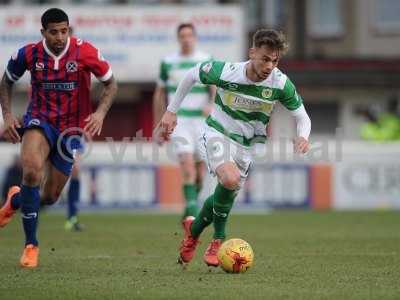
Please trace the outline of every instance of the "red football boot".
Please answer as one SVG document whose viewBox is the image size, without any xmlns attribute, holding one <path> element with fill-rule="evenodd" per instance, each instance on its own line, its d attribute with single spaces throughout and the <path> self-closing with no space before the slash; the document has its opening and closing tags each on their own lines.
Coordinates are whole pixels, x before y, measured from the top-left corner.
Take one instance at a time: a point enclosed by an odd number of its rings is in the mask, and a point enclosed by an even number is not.
<svg viewBox="0 0 400 300">
<path fill-rule="evenodd" d="M 219 249 L 222 244 L 223 240 L 219 239 L 213 239 L 207 248 L 203 257 L 205 263 L 209 266 L 218 267 L 219 263 L 218 261 L 217 254 Z"/>
<path fill-rule="evenodd" d="M 194 257 L 196 248 L 199 242 L 198 238 L 193 238 L 191 232 L 191 226 L 195 218 L 191 216 L 188 216 L 190 217 L 186 217 L 182 222 L 182 224 L 184 231 L 184 238 L 181 243 L 180 248 L 180 255 L 178 259 L 178 263 L 183 264 L 189 263 L 193 258 Z"/>
</svg>

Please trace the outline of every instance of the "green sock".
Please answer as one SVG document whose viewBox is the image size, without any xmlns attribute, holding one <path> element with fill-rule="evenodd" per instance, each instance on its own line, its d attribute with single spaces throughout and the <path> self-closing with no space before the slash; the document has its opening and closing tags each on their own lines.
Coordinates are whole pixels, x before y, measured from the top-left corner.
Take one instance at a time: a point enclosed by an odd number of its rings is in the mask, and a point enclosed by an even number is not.
<svg viewBox="0 0 400 300">
<path fill-rule="evenodd" d="M 192 235 L 195 237 L 198 237 L 206 227 L 212 223 L 213 219 L 213 210 L 214 194 L 211 194 L 205 201 L 201 210 L 199 214 L 193 222 L 191 228 Z"/>
<path fill-rule="evenodd" d="M 214 227 L 214 234 L 213 239 L 225 239 L 226 234 L 225 229 L 226 224 L 229 213 L 233 205 L 233 203 L 238 191 L 236 190 L 230 190 L 225 188 L 225 187 L 218 183 L 214 193 L 213 219 Z"/>
<path fill-rule="evenodd" d="M 184 196 L 186 201 L 186 205 L 184 214 L 184 218 L 188 216 L 194 216 L 196 217 L 198 212 L 197 205 L 197 194 L 196 185 L 194 184 L 184 184 L 183 189 Z"/>
</svg>

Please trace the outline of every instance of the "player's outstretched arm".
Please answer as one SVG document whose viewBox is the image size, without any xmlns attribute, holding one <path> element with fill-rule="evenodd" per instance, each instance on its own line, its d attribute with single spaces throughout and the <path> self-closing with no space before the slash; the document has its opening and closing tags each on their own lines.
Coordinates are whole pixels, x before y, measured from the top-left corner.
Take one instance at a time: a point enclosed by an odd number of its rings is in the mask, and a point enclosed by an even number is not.
<svg viewBox="0 0 400 300">
<path fill-rule="evenodd" d="M 14 117 L 11 111 L 11 99 L 13 83 L 12 81 L 8 79 L 7 74 L 6 76 L 5 72 L 0 83 L 0 103 L 2 110 L 4 122 L 4 128 L 3 137 L 8 141 L 13 143 L 17 143 L 21 141 L 21 139 L 16 129 L 20 127 L 20 124 L 16 117 Z"/>
<path fill-rule="evenodd" d="M 109 80 L 102 82 L 104 87 L 102 93 L 100 97 L 99 104 L 95 112 L 89 115 L 85 120 L 87 123 L 84 129 L 90 136 L 96 135 L 94 134 L 100 135 L 104 119 L 113 102 L 118 89 L 116 81 L 113 75 Z"/>
<path fill-rule="evenodd" d="M 294 140 L 294 152 L 296 153 L 303 154 L 307 152 L 308 152 L 309 148 L 309 141 L 308 141 L 311 130 L 311 121 L 305 109 L 303 103 L 300 107 L 295 110 L 291 112 L 294 117 L 296 121 L 297 132 L 297 136 Z"/>
<path fill-rule="evenodd" d="M 154 128 L 160 121 L 164 112 L 166 111 L 166 91 L 165 87 L 157 86 L 156 86 L 153 97 L 153 113 L 154 119 L 153 124 Z"/>
</svg>

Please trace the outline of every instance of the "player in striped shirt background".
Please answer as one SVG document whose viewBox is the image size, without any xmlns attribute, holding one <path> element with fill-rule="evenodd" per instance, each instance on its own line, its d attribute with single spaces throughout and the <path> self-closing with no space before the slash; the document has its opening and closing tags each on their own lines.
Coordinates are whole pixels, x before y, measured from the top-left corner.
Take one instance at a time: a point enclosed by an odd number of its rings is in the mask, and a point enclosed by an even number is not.
<svg viewBox="0 0 400 300">
<path fill-rule="evenodd" d="M 25 247 L 19 263 L 24 267 L 33 268 L 38 265 L 39 247 L 36 233 L 40 203 L 50 205 L 56 202 L 71 173 L 74 160 L 73 152 L 81 147 L 82 133 L 86 134 L 90 137 L 101 132 L 103 121 L 111 105 L 117 90 L 117 85 L 110 67 L 96 48 L 89 43 L 69 36 L 69 19 L 65 12 L 57 8 L 50 8 L 41 17 L 43 39 L 35 44 L 28 44 L 17 51 L 9 61 L 0 84 L 0 103 L 3 111 L 4 123 L 4 137 L 11 143 L 21 143 L 21 158 L 24 178 L 20 187 L 15 186 L 10 189 L 6 202 L 0 210 L 0 227 L 4 227 L 11 219 L 17 210 L 21 209 L 23 226 L 25 235 Z M 13 85 L 28 70 L 31 74 L 31 93 L 28 108 L 21 124 L 13 114 L 11 108 L 11 94 Z M 90 94 L 91 72 L 103 83 L 104 88 L 97 109 L 92 113 Z"/>
<path fill-rule="evenodd" d="M 172 137 L 175 152 L 178 156 L 183 179 L 183 193 L 185 201 L 185 209 L 183 214 L 183 218 L 190 216 L 196 216 L 198 212 L 197 201 L 198 195 L 201 189 L 205 170 L 205 165 L 200 158 L 198 136 L 200 135 L 205 124 L 205 118 L 210 112 L 212 107 L 211 104 L 215 94 L 215 87 L 199 83 L 194 85 L 187 95 L 180 108 L 177 114 L 179 122 Z M 190 23 L 181 23 L 177 28 L 177 36 L 180 47 L 178 51 L 166 56 L 162 61 L 160 67 L 160 73 L 153 99 L 154 125 L 156 126 L 160 120 L 163 113 L 165 112 L 167 104 L 173 101 L 175 93 L 179 83 L 190 68 L 194 67 L 197 63 L 210 60 L 212 56 L 196 49 L 197 36 L 195 26 Z"/>
<path fill-rule="evenodd" d="M 278 62 L 288 47 L 284 35 L 274 30 L 261 29 L 257 31 L 253 37 L 253 44 L 249 51 L 249 60 L 245 62 L 233 63 L 218 61 L 204 62 L 189 70 L 179 85 L 174 99 L 169 105 L 160 123 L 160 130 L 167 141 L 177 123 L 176 114 L 183 100 L 194 84 L 198 82 L 209 85 L 217 85 L 217 91 L 215 101 L 215 108 L 207 119 L 207 125 L 200 137 L 203 153 L 211 173 L 217 177 L 218 183 L 213 194 L 206 200 L 197 218 L 187 218 L 182 221 L 185 233 L 180 249 L 179 263 L 188 263 L 192 260 L 201 232 L 211 224 L 215 225 L 213 238 L 206 251 L 203 258 L 206 264 L 210 266 L 218 266 L 217 252 L 226 236 L 225 229 L 227 220 L 235 198 L 246 178 L 252 162 L 251 149 L 257 143 L 266 143 L 266 130 L 274 105 L 278 101 L 291 112 L 296 121 L 297 135 L 294 140 L 294 152 L 299 153 L 307 153 L 309 146 L 308 140 L 311 129 L 311 122 L 306 112 L 301 98 L 289 78 L 277 68 Z"/>
</svg>

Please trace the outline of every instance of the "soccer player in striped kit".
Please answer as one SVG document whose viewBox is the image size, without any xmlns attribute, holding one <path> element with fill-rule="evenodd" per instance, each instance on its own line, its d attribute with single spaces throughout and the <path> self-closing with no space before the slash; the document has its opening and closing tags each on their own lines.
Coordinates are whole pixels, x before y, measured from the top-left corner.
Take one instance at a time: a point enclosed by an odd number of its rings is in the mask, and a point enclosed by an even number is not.
<svg viewBox="0 0 400 300">
<path fill-rule="evenodd" d="M 179 121 L 179 124 L 175 130 L 172 139 L 175 152 L 178 156 L 181 171 L 183 179 L 182 191 L 185 199 L 185 209 L 183 213 L 183 218 L 190 216 L 196 216 L 198 212 L 197 203 L 198 194 L 201 190 L 205 169 L 205 164 L 201 159 L 198 151 L 199 147 L 198 136 L 200 135 L 205 124 L 205 119 L 211 110 L 211 103 L 215 93 L 215 86 L 206 86 L 200 83 L 193 86 L 177 113 Z M 166 109 L 167 104 L 173 101 L 175 92 L 178 85 L 187 71 L 198 63 L 211 59 L 210 55 L 196 49 L 197 36 L 195 26 L 190 23 L 180 23 L 177 28 L 177 36 L 180 47 L 179 51 L 166 56 L 161 62 L 159 79 L 157 85 L 153 98 L 154 123 L 158 123 Z"/>
<path fill-rule="evenodd" d="M 11 219 L 17 210 L 21 208 L 23 228 L 25 235 L 25 247 L 20 260 L 21 267 L 34 268 L 38 265 L 39 248 L 36 233 L 40 203 L 51 205 L 56 202 L 70 175 L 74 160 L 73 153 L 80 148 L 83 133 L 92 136 L 101 132 L 103 121 L 111 105 L 117 90 L 117 85 L 110 66 L 97 49 L 89 43 L 69 36 L 69 19 L 65 12 L 57 8 L 50 8 L 41 17 L 43 39 L 35 44 L 28 44 L 17 51 L 9 61 L 0 84 L 0 103 L 3 111 L 4 123 L 4 138 L 13 143 L 21 143 L 21 157 L 23 172 L 23 179 L 20 187 L 15 186 L 10 188 L 6 202 L 0 210 L 0 227 L 4 227 Z M 11 93 L 14 84 L 26 71 L 30 71 L 32 91 L 27 111 L 21 124 L 11 112 Z M 90 98 L 90 90 L 91 72 L 103 83 L 103 91 L 97 109 L 92 113 Z"/>
<path fill-rule="evenodd" d="M 185 235 L 180 248 L 179 262 L 187 263 L 192 260 L 201 233 L 209 224 L 214 224 L 214 236 L 203 257 L 206 264 L 210 266 L 218 266 L 217 252 L 226 236 L 225 229 L 227 220 L 235 198 L 246 178 L 252 161 L 251 150 L 255 143 L 266 143 L 266 130 L 274 105 L 278 101 L 292 113 L 297 125 L 297 135 L 294 141 L 294 152 L 299 153 L 307 153 L 309 146 L 308 140 L 311 128 L 311 122 L 306 112 L 301 98 L 289 78 L 277 68 L 278 62 L 287 47 L 284 35 L 274 30 L 261 29 L 257 31 L 253 37 L 253 44 L 249 51 L 250 60 L 244 62 L 234 63 L 219 61 L 204 62 L 189 70 L 179 85 L 173 102 L 169 104 L 160 124 L 165 139 L 168 139 L 177 123 L 176 113 L 184 97 L 195 83 L 211 84 L 218 86 L 215 101 L 215 108 L 206 120 L 207 126 L 201 136 L 203 152 L 210 172 L 218 178 L 218 184 L 214 192 L 205 202 L 197 218 L 187 218 L 182 222 L 185 229 Z"/>
</svg>

